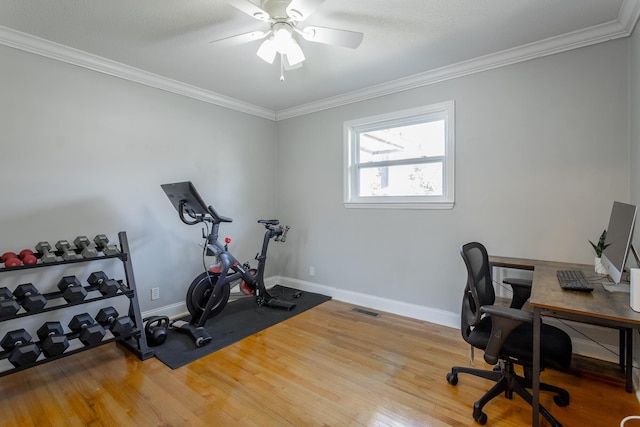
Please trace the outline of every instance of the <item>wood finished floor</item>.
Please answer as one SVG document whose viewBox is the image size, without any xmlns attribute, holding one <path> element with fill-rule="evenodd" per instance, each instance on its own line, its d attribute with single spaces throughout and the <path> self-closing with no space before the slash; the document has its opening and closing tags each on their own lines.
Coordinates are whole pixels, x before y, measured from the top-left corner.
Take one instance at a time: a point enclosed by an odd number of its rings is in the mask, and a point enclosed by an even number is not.
<svg viewBox="0 0 640 427">
<path fill-rule="evenodd" d="M 330 301 L 179 369 L 172 370 L 153 357 L 143 362 L 123 348 L 113 343 L 0 378 L 0 425 L 5 426 L 385 426 L 473 426 L 472 405 L 491 385 L 488 381 L 461 374 L 456 387 L 448 384 L 444 377 L 452 365 L 468 365 L 468 347 L 462 340 L 458 330 L 384 313 L 377 318 L 351 312 L 352 305 Z M 640 406 L 634 394 L 626 393 L 620 379 L 607 380 L 591 374 L 546 372 L 541 379 L 567 388 L 571 395 L 571 404 L 564 408 L 555 407 L 550 395 L 543 395 L 540 401 L 566 426 L 618 426 L 623 416 L 640 413 Z M 489 426 L 530 426 L 531 408 L 516 396 L 512 401 L 500 396 L 486 406 Z M 487 367 L 477 352 L 475 366 Z"/>
</svg>

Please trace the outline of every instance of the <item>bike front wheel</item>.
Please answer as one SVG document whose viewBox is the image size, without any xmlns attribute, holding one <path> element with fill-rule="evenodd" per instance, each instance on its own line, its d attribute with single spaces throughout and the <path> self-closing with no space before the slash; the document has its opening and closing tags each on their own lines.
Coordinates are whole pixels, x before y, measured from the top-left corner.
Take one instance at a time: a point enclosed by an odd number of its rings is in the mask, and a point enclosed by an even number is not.
<svg viewBox="0 0 640 427">
<path fill-rule="evenodd" d="M 205 272 L 195 278 L 192 282 L 187 292 L 186 302 L 187 308 L 193 318 L 200 318 L 204 312 L 204 310 L 210 298 L 219 276 Z M 225 284 L 219 294 L 214 297 L 215 299 L 212 308 L 207 317 L 212 318 L 221 312 L 227 304 L 230 294 L 230 286 Z"/>
</svg>

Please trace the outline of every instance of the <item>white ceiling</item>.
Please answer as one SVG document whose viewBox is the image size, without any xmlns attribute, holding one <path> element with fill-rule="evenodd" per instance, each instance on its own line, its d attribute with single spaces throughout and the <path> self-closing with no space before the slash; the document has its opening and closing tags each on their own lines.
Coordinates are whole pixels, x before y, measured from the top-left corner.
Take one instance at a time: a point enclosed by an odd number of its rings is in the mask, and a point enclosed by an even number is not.
<svg viewBox="0 0 640 427">
<path fill-rule="evenodd" d="M 304 24 L 352 30 L 364 33 L 363 43 L 356 50 L 308 42 L 300 38 L 299 42 L 307 58 L 302 68 L 285 72 L 285 82 L 279 82 L 280 66 L 265 63 L 255 55 L 261 41 L 238 45 L 228 42 L 208 43 L 215 39 L 255 30 L 265 30 L 267 26 L 234 8 L 224 0 L 0 0 L 0 43 L 47 56 L 146 84 L 274 119 L 278 119 L 386 93 L 629 35 L 640 15 L 640 0 L 326 0 Z"/>
</svg>

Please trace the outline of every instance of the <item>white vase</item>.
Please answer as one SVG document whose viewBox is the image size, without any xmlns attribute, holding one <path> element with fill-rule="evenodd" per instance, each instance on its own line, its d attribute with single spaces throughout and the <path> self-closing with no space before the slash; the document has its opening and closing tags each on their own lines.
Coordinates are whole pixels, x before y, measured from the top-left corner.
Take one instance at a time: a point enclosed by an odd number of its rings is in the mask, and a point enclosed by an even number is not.
<svg viewBox="0 0 640 427">
<path fill-rule="evenodd" d="M 606 274 L 608 273 L 605 267 L 603 266 L 602 261 L 600 257 L 595 257 L 595 272 L 599 274 Z"/>
</svg>

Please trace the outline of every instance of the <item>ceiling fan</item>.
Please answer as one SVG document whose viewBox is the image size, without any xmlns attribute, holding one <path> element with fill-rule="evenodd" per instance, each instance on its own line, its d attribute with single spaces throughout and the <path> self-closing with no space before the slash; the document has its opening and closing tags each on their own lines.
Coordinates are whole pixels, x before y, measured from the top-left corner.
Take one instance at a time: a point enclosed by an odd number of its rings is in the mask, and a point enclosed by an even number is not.
<svg viewBox="0 0 640 427">
<path fill-rule="evenodd" d="M 359 46 L 363 38 L 363 33 L 331 28 L 312 26 L 298 28 L 298 24 L 307 19 L 325 0 L 260 0 L 260 6 L 249 0 L 225 0 L 231 5 L 255 19 L 268 23 L 269 28 L 264 31 L 255 31 L 212 41 L 213 42 L 232 39 L 238 42 L 247 42 L 265 39 L 257 51 L 257 55 L 271 65 L 279 53 L 281 61 L 281 70 L 299 68 L 305 59 L 304 53 L 294 37 L 295 33 L 308 41 L 340 46 L 354 49 Z M 284 80 L 283 73 L 280 80 Z"/>
</svg>

